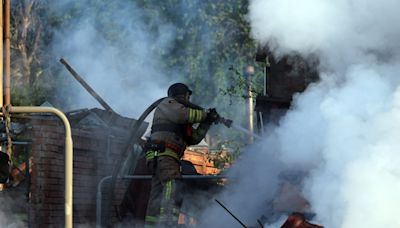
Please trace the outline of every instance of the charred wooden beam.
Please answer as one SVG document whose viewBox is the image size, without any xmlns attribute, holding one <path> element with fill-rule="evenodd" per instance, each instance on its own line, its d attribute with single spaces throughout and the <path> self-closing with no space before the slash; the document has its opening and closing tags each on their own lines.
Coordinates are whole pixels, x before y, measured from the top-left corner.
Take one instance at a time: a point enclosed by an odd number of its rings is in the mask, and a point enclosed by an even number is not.
<svg viewBox="0 0 400 228">
<path fill-rule="evenodd" d="M 60 61 L 67 69 L 76 80 L 93 96 L 106 110 L 111 112 L 115 113 L 115 111 L 98 95 L 83 79 L 66 61 L 62 58 L 61 57 Z"/>
</svg>

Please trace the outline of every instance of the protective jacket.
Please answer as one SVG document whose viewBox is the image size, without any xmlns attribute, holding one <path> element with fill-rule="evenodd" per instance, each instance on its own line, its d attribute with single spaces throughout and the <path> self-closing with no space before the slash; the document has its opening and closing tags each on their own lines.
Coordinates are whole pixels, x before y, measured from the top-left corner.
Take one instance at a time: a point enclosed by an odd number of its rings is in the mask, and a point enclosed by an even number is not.
<svg viewBox="0 0 400 228">
<path fill-rule="evenodd" d="M 189 145 L 194 145 L 199 143 L 205 136 L 211 124 L 205 122 L 207 114 L 204 110 L 188 107 L 172 97 L 168 97 L 161 102 L 156 108 L 153 119 L 152 130 L 150 137 L 150 142 L 161 146 L 157 148 L 148 148 L 146 156 L 148 160 L 152 159 L 154 155 L 153 151 L 159 151 L 158 156 L 171 156 L 178 160 L 182 157 L 186 147 Z M 193 128 L 194 123 L 201 123 L 197 128 Z"/>
<path fill-rule="evenodd" d="M 153 173 L 151 190 L 145 218 L 145 227 L 177 227 L 178 223 L 180 205 L 182 204 L 182 186 L 180 168 L 180 159 L 183 155 L 187 145 L 198 144 L 204 137 L 210 126 L 210 122 L 206 120 L 207 113 L 203 110 L 186 104 L 176 98 L 168 97 L 163 100 L 157 107 L 154 113 L 152 131 L 148 142 L 145 147 L 147 163 L 149 170 Z M 196 123 L 200 123 L 198 127 L 193 129 L 192 125 Z"/>
</svg>

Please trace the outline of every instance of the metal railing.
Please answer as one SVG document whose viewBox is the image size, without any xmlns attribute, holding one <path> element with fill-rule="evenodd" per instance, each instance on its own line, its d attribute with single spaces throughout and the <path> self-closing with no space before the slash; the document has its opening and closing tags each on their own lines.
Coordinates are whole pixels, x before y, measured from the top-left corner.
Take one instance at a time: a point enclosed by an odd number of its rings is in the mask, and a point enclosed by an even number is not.
<svg viewBox="0 0 400 228">
<path fill-rule="evenodd" d="M 55 108 L 49 107 L 22 106 L 16 107 L 9 105 L 6 107 L 8 112 L 13 113 L 51 113 L 55 115 L 60 118 L 63 123 L 65 127 L 65 228 L 72 228 L 73 224 L 73 212 L 72 208 L 73 202 L 73 144 L 72 140 L 71 127 L 69 122 L 64 113 Z"/>
</svg>

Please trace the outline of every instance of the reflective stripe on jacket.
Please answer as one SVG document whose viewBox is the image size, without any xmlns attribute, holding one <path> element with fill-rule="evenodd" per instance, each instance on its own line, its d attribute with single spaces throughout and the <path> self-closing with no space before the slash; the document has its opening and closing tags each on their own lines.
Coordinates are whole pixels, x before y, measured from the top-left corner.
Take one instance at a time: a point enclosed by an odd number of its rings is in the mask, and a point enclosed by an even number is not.
<svg viewBox="0 0 400 228">
<path fill-rule="evenodd" d="M 200 127 L 202 124 L 198 127 L 199 133 L 197 129 L 194 129 L 192 134 L 189 138 L 188 135 L 187 126 L 196 123 L 201 123 L 205 121 L 207 114 L 204 110 L 193 109 L 185 106 L 174 99 L 175 98 L 168 97 L 161 102 L 157 107 L 154 113 L 153 121 L 153 125 L 172 124 L 182 128 L 182 134 L 178 134 L 177 132 L 165 130 L 152 132 L 150 136 L 150 140 L 155 141 L 160 141 L 169 143 L 178 146 L 179 150 L 174 152 L 178 153 L 179 160 L 183 155 L 183 151 L 185 150 L 186 146 L 196 144 L 200 142 L 204 138 L 209 126 L 205 127 Z"/>
</svg>

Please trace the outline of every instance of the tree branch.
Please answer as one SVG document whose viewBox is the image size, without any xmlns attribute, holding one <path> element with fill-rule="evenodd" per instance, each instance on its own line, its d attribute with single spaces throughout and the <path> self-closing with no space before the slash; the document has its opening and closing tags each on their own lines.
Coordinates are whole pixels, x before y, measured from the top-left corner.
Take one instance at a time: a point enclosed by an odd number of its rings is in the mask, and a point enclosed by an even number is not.
<svg viewBox="0 0 400 228">
<path fill-rule="evenodd" d="M 36 30 L 35 38 L 31 52 L 31 53 L 28 58 L 28 63 L 31 64 L 37 53 L 36 53 L 40 43 L 41 34 L 42 32 L 42 28 L 43 28 L 41 24 L 39 24 L 38 28 Z"/>
</svg>

